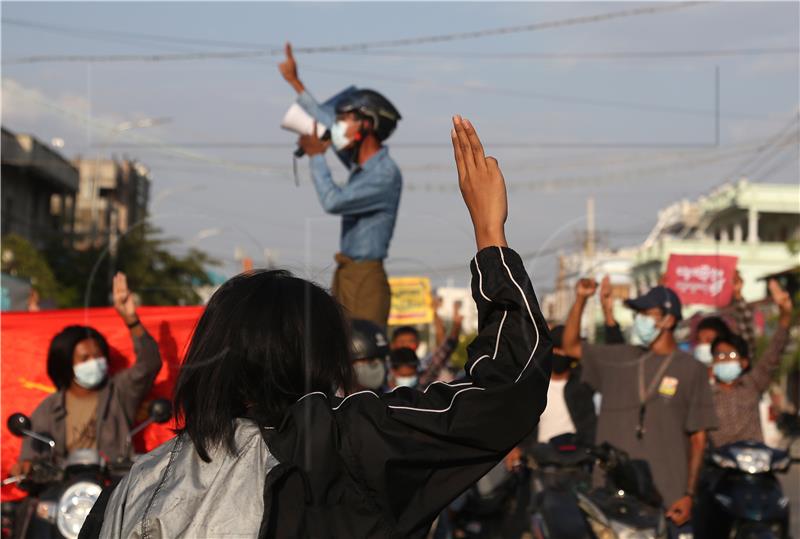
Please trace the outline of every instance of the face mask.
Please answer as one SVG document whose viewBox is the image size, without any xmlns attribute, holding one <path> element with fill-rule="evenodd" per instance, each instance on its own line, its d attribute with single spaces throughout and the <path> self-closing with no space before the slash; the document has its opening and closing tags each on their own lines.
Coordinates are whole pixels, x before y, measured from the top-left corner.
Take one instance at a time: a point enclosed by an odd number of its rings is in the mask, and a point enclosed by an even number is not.
<svg viewBox="0 0 800 539">
<path fill-rule="evenodd" d="M 569 370 L 572 362 L 572 358 L 560 354 L 552 353 L 552 372 L 556 374 L 561 374 Z"/>
<path fill-rule="evenodd" d="M 353 141 L 346 136 L 348 125 L 347 121 L 340 120 L 335 122 L 330 129 L 331 137 L 331 141 L 335 149 L 338 151 L 345 149 Z"/>
<path fill-rule="evenodd" d="M 418 378 L 417 374 L 412 376 L 397 376 L 393 378 L 397 386 L 407 387 L 414 388 L 418 383 Z"/>
<path fill-rule="evenodd" d="M 634 320 L 634 332 L 644 346 L 650 346 L 657 338 L 662 331 L 658 328 L 657 328 L 655 320 L 651 317 L 640 313 L 637 313 Z"/>
<path fill-rule="evenodd" d="M 359 385 L 365 388 L 375 390 L 380 388 L 383 384 L 385 376 L 385 366 L 379 361 L 375 361 L 371 362 L 359 362 L 354 365 L 354 368 Z"/>
<path fill-rule="evenodd" d="M 713 367 L 713 373 L 717 379 L 724 383 L 730 383 L 740 376 L 742 369 L 741 364 L 737 361 L 725 361 L 727 362 L 715 363 Z"/>
<path fill-rule="evenodd" d="M 710 366 L 713 360 L 713 357 L 711 351 L 711 343 L 703 343 L 696 346 L 693 353 L 695 358 L 706 366 Z"/>
<path fill-rule="evenodd" d="M 103 357 L 91 359 L 74 366 L 73 369 L 76 383 L 86 389 L 93 389 L 102 384 L 106 377 L 108 370 L 107 360 Z"/>
</svg>

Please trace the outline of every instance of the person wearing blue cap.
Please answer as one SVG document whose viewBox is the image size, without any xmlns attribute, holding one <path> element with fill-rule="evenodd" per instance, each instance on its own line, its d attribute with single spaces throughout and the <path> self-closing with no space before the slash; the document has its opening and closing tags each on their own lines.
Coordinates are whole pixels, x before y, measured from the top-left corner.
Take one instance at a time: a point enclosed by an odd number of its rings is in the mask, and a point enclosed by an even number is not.
<svg viewBox="0 0 800 539">
<path fill-rule="evenodd" d="M 352 318 L 369 320 L 385 328 L 390 308 L 390 290 L 383 263 L 386 257 L 396 222 L 402 188 L 401 172 L 390 156 L 384 143 L 394 131 L 402 116 L 390 101 L 374 90 L 353 88 L 337 99 L 332 107 L 319 105 L 299 79 L 291 45 L 286 43 L 286 60 L 279 65 L 280 73 L 298 94 L 297 103 L 320 124 L 325 125 L 331 140 L 319 139 L 315 125 L 311 135 L 300 136 L 299 147 L 309 157 L 312 177 L 321 204 L 326 212 L 342 216 L 340 250 L 335 257 L 337 265 L 332 286 L 333 293 Z M 331 144 L 349 172 L 348 182 L 341 186 L 335 183 L 324 156 Z"/>
<path fill-rule="evenodd" d="M 689 524 L 708 431 L 717 427 L 718 422 L 705 366 L 691 356 L 679 350 L 674 335 L 675 327 L 682 318 L 680 299 L 674 291 L 664 286 L 654 287 L 645 294 L 624 303 L 635 312 L 633 336 L 638 345 L 618 344 L 595 345 L 581 342 L 580 335 L 581 320 L 586 303 L 599 287 L 593 279 L 581 279 L 576 286 L 576 300 L 569 313 L 562 338 L 564 354 L 580 359 L 583 367 L 582 380 L 602 395 L 602 404 L 598 419 L 597 442 L 606 441 L 628 453 L 632 458 L 645 460 L 649 462 L 655 484 L 662 496 L 667 515 L 674 533 L 686 532 Z"/>
</svg>

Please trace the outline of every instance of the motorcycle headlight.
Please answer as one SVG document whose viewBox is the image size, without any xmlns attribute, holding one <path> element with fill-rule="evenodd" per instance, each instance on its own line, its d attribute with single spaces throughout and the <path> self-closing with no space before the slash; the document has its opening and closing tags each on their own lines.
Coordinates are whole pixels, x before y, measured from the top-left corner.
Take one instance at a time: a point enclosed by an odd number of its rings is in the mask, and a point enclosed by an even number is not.
<svg viewBox="0 0 800 539">
<path fill-rule="evenodd" d="M 771 471 L 771 459 L 772 453 L 768 449 L 746 448 L 741 449 L 735 449 L 731 452 L 734 454 L 739 469 L 750 474 L 764 473 Z"/>
<path fill-rule="evenodd" d="M 627 525 L 612 519 L 610 523 L 612 529 L 615 534 L 617 539 L 651 539 L 656 537 L 656 530 L 652 528 L 646 529 L 634 529 Z"/>
<path fill-rule="evenodd" d="M 56 521 L 59 532 L 68 539 L 77 539 L 79 533 L 87 516 L 98 498 L 102 490 L 101 486 L 95 483 L 87 481 L 80 481 L 68 487 L 59 500 Z"/>
</svg>

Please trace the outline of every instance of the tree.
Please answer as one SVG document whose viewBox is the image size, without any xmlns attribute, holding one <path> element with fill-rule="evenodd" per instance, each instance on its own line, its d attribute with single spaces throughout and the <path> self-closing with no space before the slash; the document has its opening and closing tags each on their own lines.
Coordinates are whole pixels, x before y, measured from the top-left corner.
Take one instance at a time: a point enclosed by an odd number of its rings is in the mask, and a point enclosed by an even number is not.
<svg viewBox="0 0 800 539">
<path fill-rule="evenodd" d="M 201 299 L 194 289 L 199 286 L 212 284 L 206 270 L 207 266 L 218 266 L 219 262 L 198 249 L 191 248 L 183 255 L 177 255 L 170 249 L 180 242 L 176 239 L 163 237 L 161 230 L 149 224 L 143 224 L 129 231 L 117 242 L 115 252 L 105 248 L 93 248 L 83 251 L 76 251 L 57 244 L 50 246 L 47 252 L 49 261 L 58 278 L 77 300 L 73 306 L 105 306 L 110 304 L 111 277 L 117 270 L 126 273 L 130 287 L 137 293 L 143 305 L 188 305 L 200 303 Z"/>
<path fill-rule="evenodd" d="M 60 307 L 68 306 L 75 299 L 63 289 L 46 257 L 41 253 L 26 239 L 16 234 L 11 233 L 2 238 L 2 272 L 30 281 L 31 287 L 37 291 L 42 298 L 53 300 Z"/>
</svg>

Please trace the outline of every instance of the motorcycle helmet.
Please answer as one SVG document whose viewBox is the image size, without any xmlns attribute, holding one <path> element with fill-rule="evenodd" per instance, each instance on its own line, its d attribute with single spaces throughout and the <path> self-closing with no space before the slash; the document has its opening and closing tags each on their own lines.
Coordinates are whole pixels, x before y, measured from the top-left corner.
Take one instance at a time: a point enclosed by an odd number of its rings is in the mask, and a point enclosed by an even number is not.
<svg viewBox="0 0 800 539">
<path fill-rule="evenodd" d="M 365 320 L 356 319 L 351 322 L 351 346 L 352 360 L 355 361 L 365 359 L 385 359 L 389 353 L 388 341 L 382 328 L 372 322 Z"/>
<path fill-rule="evenodd" d="M 372 120 L 374 132 L 380 141 L 386 140 L 394 131 L 401 116 L 398 110 L 381 94 L 371 89 L 360 89 L 344 97 L 336 103 L 335 110 L 336 114 L 355 113 L 360 117 Z"/>
</svg>

